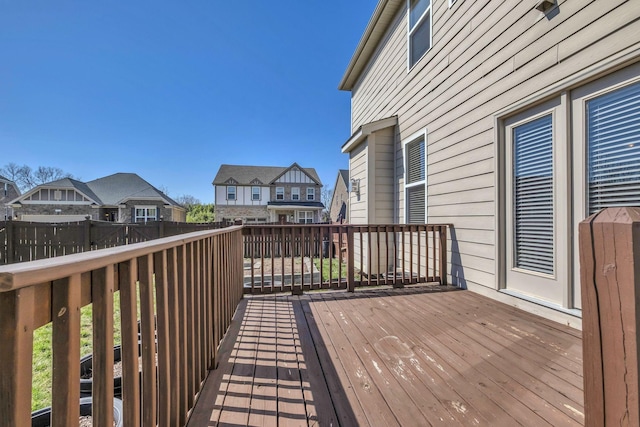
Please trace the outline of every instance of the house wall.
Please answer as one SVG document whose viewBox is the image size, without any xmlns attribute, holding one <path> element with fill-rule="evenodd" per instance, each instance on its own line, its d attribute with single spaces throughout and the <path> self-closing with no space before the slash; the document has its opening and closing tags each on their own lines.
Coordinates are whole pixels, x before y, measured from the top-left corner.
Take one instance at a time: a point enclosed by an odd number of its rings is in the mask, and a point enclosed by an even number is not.
<svg viewBox="0 0 640 427">
<path fill-rule="evenodd" d="M 256 206 L 266 206 L 269 201 L 270 193 L 269 187 L 261 187 L 260 193 L 261 195 L 260 200 L 252 200 L 252 186 L 246 186 L 236 185 L 236 200 L 227 200 L 227 186 L 217 184 L 215 194 L 215 201 L 216 205 L 226 205 L 237 206 L 241 205 Z"/>
<path fill-rule="evenodd" d="M 238 218 L 246 219 L 247 218 L 266 218 L 266 221 L 270 222 L 272 220 L 269 219 L 271 215 L 266 206 L 252 206 L 240 205 L 236 206 L 226 205 L 216 205 L 215 210 L 216 216 L 216 220 L 220 221 L 224 218 L 226 218 L 234 220 Z"/>
<path fill-rule="evenodd" d="M 79 215 L 84 216 L 89 215 L 91 219 L 98 220 L 99 210 L 87 204 L 65 205 L 67 204 L 49 204 L 42 203 L 34 204 L 24 203 L 19 207 L 14 209 L 14 214 L 21 220 L 23 215 L 32 216 L 32 215 L 41 216 L 45 215 L 50 216 L 62 215 L 65 216 L 75 216 Z M 56 214 L 56 210 L 61 211 Z"/>
<path fill-rule="evenodd" d="M 472 1 L 459 0 L 449 9 L 448 0 L 433 0 L 432 49 L 407 72 L 407 33 L 406 8 L 402 7 L 352 91 L 352 133 L 364 124 L 395 115 L 399 117 L 395 137 L 395 181 L 398 185 L 394 219 L 400 223 L 404 217 L 404 187 L 402 141 L 420 130 L 427 129 L 427 222 L 432 223 L 449 223 L 454 224 L 450 254 L 450 280 L 464 286 L 497 289 L 497 190 L 496 186 L 498 113 L 520 104 L 527 109 L 546 96 L 553 96 L 639 60 L 640 40 L 638 2 L 631 0 L 596 1 L 558 0 L 558 10 L 546 17 L 533 8 L 536 2 L 513 0 Z M 352 153 L 352 170 L 362 171 L 366 167 L 356 161 L 359 154 Z M 354 219 L 360 220 L 367 216 L 352 203 Z"/>
<path fill-rule="evenodd" d="M 339 173 L 333 191 L 332 200 L 329 212 L 329 217 L 332 222 L 336 222 L 343 202 L 347 205 L 347 212 L 346 217 L 343 222 L 349 222 L 349 216 L 348 209 L 349 197 L 348 188 Z"/>
<path fill-rule="evenodd" d="M 359 191 L 351 191 L 349 194 L 349 205 L 350 223 L 355 224 L 368 224 L 368 218 L 367 204 L 368 196 L 368 167 L 367 163 L 368 155 L 368 141 L 366 140 L 349 153 L 350 157 L 350 179 L 358 183 Z"/>
<path fill-rule="evenodd" d="M 271 201 L 276 201 L 276 187 L 284 187 L 284 201 L 292 201 L 292 188 L 296 187 L 300 189 L 300 201 L 308 201 L 306 197 L 307 195 L 307 188 L 314 188 L 314 201 L 321 201 L 321 191 L 322 185 L 311 184 L 293 183 L 279 182 L 270 188 L 270 195 Z"/>
</svg>

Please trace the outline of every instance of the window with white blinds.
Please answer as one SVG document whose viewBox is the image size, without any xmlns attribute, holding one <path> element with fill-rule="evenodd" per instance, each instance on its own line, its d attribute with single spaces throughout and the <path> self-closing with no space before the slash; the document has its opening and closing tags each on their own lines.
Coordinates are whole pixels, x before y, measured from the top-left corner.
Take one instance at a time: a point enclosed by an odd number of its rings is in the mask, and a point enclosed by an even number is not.
<svg viewBox="0 0 640 427">
<path fill-rule="evenodd" d="M 514 264 L 517 268 L 548 274 L 554 274 L 554 211 L 553 168 L 553 129 L 552 114 L 545 116 L 513 128 L 513 184 Z"/>
<path fill-rule="evenodd" d="M 406 144 L 405 149 L 406 161 L 405 176 L 406 223 L 418 223 L 422 224 L 426 223 L 426 178 L 425 140 L 423 136 Z"/>
<path fill-rule="evenodd" d="M 590 100 L 586 104 L 586 130 L 588 157 L 588 213 L 592 214 L 605 207 L 626 206 L 640 206 L 640 83 L 636 83 Z"/>
</svg>

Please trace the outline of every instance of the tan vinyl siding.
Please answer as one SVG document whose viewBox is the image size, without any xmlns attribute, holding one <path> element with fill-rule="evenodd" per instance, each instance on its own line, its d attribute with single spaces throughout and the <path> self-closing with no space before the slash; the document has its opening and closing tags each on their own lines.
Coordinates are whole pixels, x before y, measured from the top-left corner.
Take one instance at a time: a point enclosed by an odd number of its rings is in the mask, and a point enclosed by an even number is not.
<svg viewBox="0 0 640 427">
<path fill-rule="evenodd" d="M 368 222 L 367 211 L 367 190 L 368 186 L 367 179 L 367 164 L 368 142 L 364 141 L 350 153 L 350 180 L 359 180 L 360 190 L 360 196 L 354 191 L 349 192 L 349 211 L 350 217 L 349 222 L 353 224 L 365 224 Z"/>
<path fill-rule="evenodd" d="M 495 168 L 495 114 L 521 100 L 628 48 L 640 46 L 639 9 L 637 0 L 588 1 L 558 0 L 559 12 L 550 19 L 533 8 L 535 2 L 514 0 L 485 2 L 466 0 L 449 9 L 447 0 L 434 0 L 432 49 L 411 70 L 407 72 L 407 41 L 406 8 L 401 8 L 352 91 L 352 131 L 364 124 L 395 115 L 399 117 L 395 140 L 395 178 L 396 222 L 404 219 L 404 194 L 402 140 L 422 129 L 427 129 L 427 189 L 428 223 L 453 223 L 456 241 L 451 250 L 451 273 L 463 284 L 467 282 L 495 288 Z"/>
<path fill-rule="evenodd" d="M 372 197 L 369 198 L 369 223 L 384 224 L 388 224 L 393 223 L 394 201 L 394 164 L 393 160 L 394 152 L 394 128 L 387 128 L 376 132 L 369 138 L 376 142 L 369 145 L 371 151 L 375 150 L 375 154 L 370 154 L 373 159 L 372 165 L 376 165 L 369 170 L 369 174 L 375 183 L 374 191 L 371 192 Z"/>
</svg>

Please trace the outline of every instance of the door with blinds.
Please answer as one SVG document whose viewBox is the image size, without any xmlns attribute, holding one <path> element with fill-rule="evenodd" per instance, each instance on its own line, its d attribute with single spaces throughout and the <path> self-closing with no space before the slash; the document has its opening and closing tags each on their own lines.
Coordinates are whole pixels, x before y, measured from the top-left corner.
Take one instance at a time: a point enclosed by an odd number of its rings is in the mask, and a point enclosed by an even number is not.
<svg viewBox="0 0 640 427">
<path fill-rule="evenodd" d="M 621 206 L 640 206 L 640 65 L 628 68 L 574 91 L 572 95 L 572 126 L 574 138 L 574 166 L 574 181 L 576 185 L 574 211 L 576 217 L 574 223 L 574 246 L 578 249 L 578 239 L 577 226 L 581 220 L 603 208 Z M 580 308 L 580 291 L 579 274 L 573 284 L 576 290 L 575 306 Z M 579 267 L 579 255 L 576 249 L 573 263 Z"/>
<path fill-rule="evenodd" d="M 566 162 L 566 143 L 561 131 L 566 121 L 562 113 L 561 103 L 559 99 L 512 118 L 505 123 L 506 191 L 506 284 L 507 290 L 552 304 L 565 305 L 568 285 L 568 253 L 569 249 L 567 196 L 569 177 Z"/>
</svg>

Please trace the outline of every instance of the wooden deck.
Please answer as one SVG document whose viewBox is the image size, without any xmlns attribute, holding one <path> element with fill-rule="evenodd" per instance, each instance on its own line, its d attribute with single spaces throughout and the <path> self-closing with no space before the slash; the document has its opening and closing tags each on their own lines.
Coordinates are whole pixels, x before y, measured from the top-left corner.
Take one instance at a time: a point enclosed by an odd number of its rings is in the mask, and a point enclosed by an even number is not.
<svg viewBox="0 0 640 427">
<path fill-rule="evenodd" d="M 375 289 L 346 292 L 309 293 L 302 296 L 248 296 L 241 302 L 230 331 L 223 345 L 219 367 L 211 372 L 192 415 L 189 426 L 361 425 L 379 426 L 474 425 L 483 426 L 567 426 L 584 424 L 581 332 L 530 314 L 470 292 L 445 287 L 424 285 L 398 289 Z"/>
</svg>

